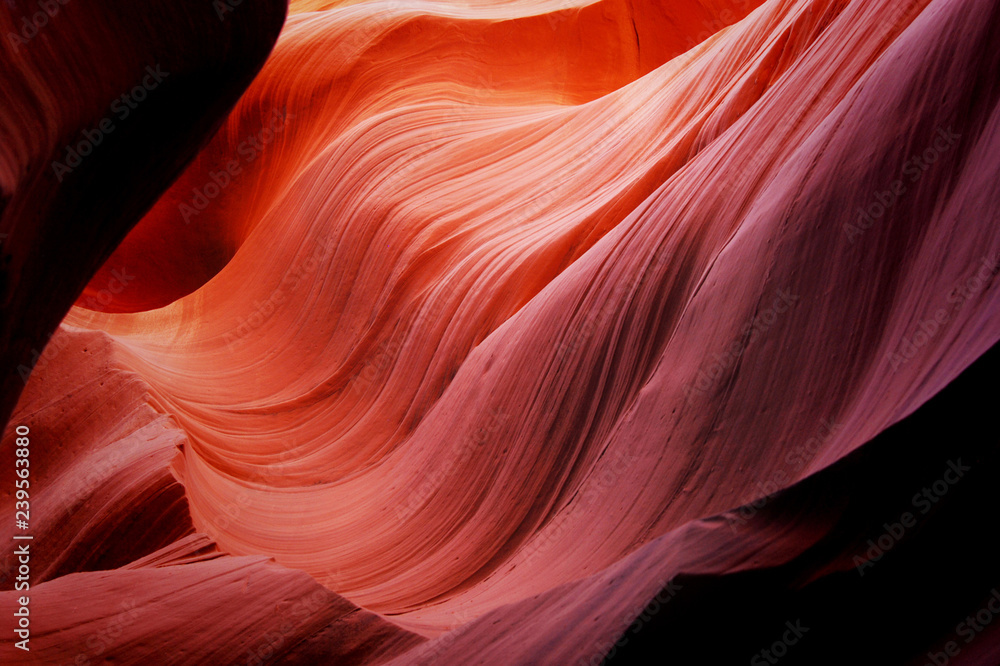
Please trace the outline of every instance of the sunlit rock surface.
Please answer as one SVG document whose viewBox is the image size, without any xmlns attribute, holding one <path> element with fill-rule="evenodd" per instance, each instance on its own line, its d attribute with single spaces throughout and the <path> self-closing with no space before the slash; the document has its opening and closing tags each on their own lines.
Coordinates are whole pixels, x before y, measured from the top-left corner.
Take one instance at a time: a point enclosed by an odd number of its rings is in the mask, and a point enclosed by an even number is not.
<svg viewBox="0 0 1000 666">
<path fill-rule="evenodd" d="M 32 652 L 16 650 L 11 632 L 0 635 L 4 663 L 142 662 L 191 663 L 513 664 L 648 663 L 652 653 L 711 663 L 918 663 L 997 664 L 1000 622 L 958 625 L 988 606 L 1000 579 L 989 544 L 996 525 L 994 404 L 1000 317 L 1000 3 L 984 0 L 698 2 L 294 2 L 267 60 L 285 9 L 272 1 L 221 8 L 195 3 L 107 13 L 69 3 L 31 41 L 2 46 L 0 149 L 5 404 L 15 408 L 2 443 L 0 543 L 13 544 L 14 425 L 32 428 Z M 172 71 L 108 140 L 61 182 L 49 162 L 95 125 L 150 61 Z M 27 4 L 0 12 L 0 25 L 16 31 Z M 13 590 L 14 547 L 5 545 L 4 589 Z M 5 610 L 20 594 L 0 592 Z"/>
</svg>

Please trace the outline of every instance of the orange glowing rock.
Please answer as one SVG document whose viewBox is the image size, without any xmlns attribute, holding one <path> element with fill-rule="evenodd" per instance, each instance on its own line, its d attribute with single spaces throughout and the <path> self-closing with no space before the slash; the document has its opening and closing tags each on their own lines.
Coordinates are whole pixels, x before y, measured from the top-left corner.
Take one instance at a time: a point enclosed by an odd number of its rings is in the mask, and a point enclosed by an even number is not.
<svg viewBox="0 0 1000 666">
<path fill-rule="evenodd" d="M 52 549 L 38 559 L 38 602 L 63 610 L 36 640 L 52 659 L 66 659 L 87 637 L 83 620 L 64 610 L 93 587 L 99 605 L 140 586 L 144 613 L 106 648 L 124 660 L 183 645 L 194 662 L 247 660 L 240 634 L 278 630 L 283 642 L 259 660 L 283 664 L 341 657 L 345 663 L 599 663 L 641 624 L 681 637 L 719 590 L 777 590 L 770 612 L 808 583 L 841 584 L 873 528 L 851 502 L 857 481 L 875 518 L 899 516 L 892 494 L 932 481 L 914 467 L 900 467 L 891 493 L 871 477 L 888 469 L 908 427 L 928 432 L 957 403 L 976 419 L 970 379 L 956 382 L 1000 338 L 996 276 L 1000 269 L 1000 52 L 1000 9 L 987 0 L 696 2 L 331 2 L 296 0 L 272 54 L 211 139 L 181 171 L 203 134 L 163 116 L 171 141 L 148 139 L 142 163 L 161 167 L 96 246 L 85 245 L 58 285 L 77 299 L 25 389 L 11 423 L 26 423 L 52 446 L 37 464 L 42 529 Z M 774 642 L 767 613 L 732 612 L 717 632 L 733 640 L 698 648 L 748 658 Z M 317 589 L 324 601 L 287 632 L 261 619 L 268 605 L 294 604 Z M 187 641 L 159 611 L 190 606 L 214 615 L 202 641 Z M 4 220 L 26 225 L 22 166 L 3 169 Z M 905 637 L 911 654 L 953 629 L 944 610 L 940 625 Z M 34 334 L 49 333 L 69 305 L 58 300 L 37 311 Z M 812 664 L 837 641 L 803 636 L 794 654 Z M 266 10 L 245 3 L 224 20 L 266 20 Z M 200 92 L 217 120 L 234 95 Z M 859 576 L 841 589 L 863 597 L 875 584 Z M 20 281 L 18 309 L 46 283 Z M 37 247 L 57 246 L 54 228 L 41 226 Z"/>
</svg>

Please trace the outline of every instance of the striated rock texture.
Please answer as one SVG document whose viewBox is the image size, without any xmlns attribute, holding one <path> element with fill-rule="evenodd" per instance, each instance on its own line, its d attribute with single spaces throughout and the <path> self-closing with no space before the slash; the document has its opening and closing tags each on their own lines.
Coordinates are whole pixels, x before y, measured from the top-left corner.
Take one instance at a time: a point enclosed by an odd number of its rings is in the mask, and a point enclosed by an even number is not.
<svg viewBox="0 0 1000 666">
<path fill-rule="evenodd" d="M 116 8 L 68 2 L 29 38 L 19 32 L 36 7 L 17 2 L 0 11 L 1 55 L 0 229 L 3 245 L 0 336 L 6 428 L 0 469 L 1 617 L 16 606 L 14 426 L 29 426 L 31 433 L 31 652 L 17 649 L 12 631 L 0 633 L 2 663 L 600 664 L 606 663 L 986 664 L 1000 660 L 1000 573 L 991 546 L 996 523 L 995 377 L 1000 363 L 1000 3 L 994 0 L 540 1 L 294 1 L 290 4 L 227 1 Z M 69 155 L 80 142 L 95 144 L 89 156 Z"/>
</svg>

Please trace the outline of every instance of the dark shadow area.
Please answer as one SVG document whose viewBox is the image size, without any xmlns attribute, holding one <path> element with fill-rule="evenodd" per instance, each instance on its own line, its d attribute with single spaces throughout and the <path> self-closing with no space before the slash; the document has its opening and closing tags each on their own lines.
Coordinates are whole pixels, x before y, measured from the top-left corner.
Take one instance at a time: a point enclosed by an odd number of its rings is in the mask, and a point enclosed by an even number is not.
<svg viewBox="0 0 1000 666">
<path fill-rule="evenodd" d="M 824 515 L 834 506 L 843 506 L 835 527 L 818 543 L 790 563 L 777 568 L 723 576 L 681 576 L 675 581 L 683 586 L 670 601 L 627 630 L 604 665 L 683 663 L 718 664 L 919 664 L 998 663 L 974 655 L 1000 640 L 1000 615 L 987 610 L 979 618 L 992 618 L 985 624 L 965 620 L 985 608 L 1000 584 L 996 540 L 1000 502 L 1000 465 L 996 449 L 996 378 L 1000 369 L 1000 345 L 996 345 L 941 392 L 908 417 L 833 466 L 775 496 L 753 520 L 783 520 L 797 512 L 800 524 L 808 525 L 809 514 Z M 900 522 L 905 512 L 914 516 L 908 528 Z M 958 476 L 959 463 L 969 469 Z"/>
</svg>

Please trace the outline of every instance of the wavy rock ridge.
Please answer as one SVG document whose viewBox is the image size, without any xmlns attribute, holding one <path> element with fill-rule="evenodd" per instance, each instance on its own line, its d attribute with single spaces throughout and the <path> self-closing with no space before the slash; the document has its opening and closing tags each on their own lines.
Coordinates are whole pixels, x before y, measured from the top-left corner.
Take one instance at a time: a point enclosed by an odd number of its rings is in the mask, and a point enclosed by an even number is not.
<svg viewBox="0 0 1000 666">
<path fill-rule="evenodd" d="M 25 386 L 10 423 L 29 425 L 46 452 L 32 461 L 36 531 L 48 544 L 33 566 L 37 606 L 56 609 L 38 628 L 38 660 L 113 657 L 129 663 L 158 655 L 171 663 L 302 662 L 320 658 L 356 663 L 592 663 L 637 660 L 646 648 L 734 661 L 754 658 L 798 612 L 817 627 L 785 650 L 792 663 L 844 663 L 865 646 L 859 603 L 898 615 L 883 660 L 920 662 L 953 641 L 956 623 L 987 601 L 995 576 L 985 559 L 957 560 L 922 534 L 938 534 L 957 551 L 981 544 L 983 527 L 955 516 L 988 512 L 992 449 L 981 440 L 986 402 L 974 378 L 990 376 L 999 337 L 1000 197 L 1000 6 L 988 0 L 618 3 L 385 2 L 295 2 L 266 64 L 278 9 L 245 5 L 211 27 L 240 69 L 176 99 L 212 99 L 195 124 L 149 111 L 168 132 L 132 142 L 143 158 L 109 151 L 92 168 L 127 197 L 58 275 L 57 298 L 39 307 L 47 283 L 29 280 L 32 251 L 56 256 L 60 232 L 28 216 L 40 199 L 96 196 L 82 180 L 43 186 L 44 140 L 17 125 L 28 92 L 3 109 L 0 126 L 31 158 L 6 150 L 1 171 L 3 228 L 10 234 L 5 360 L 12 367 L 63 318 Z M 942 493 L 889 557 L 865 549 L 917 489 L 934 484 L 962 454 L 972 469 Z M 986 627 L 948 663 L 994 663 L 995 630 Z M 916 599 L 903 582 L 923 569 L 950 579 L 953 591 Z M 199 641 L 177 638 L 174 608 L 208 610 Z M 712 622 L 712 601 L 769 596 L 757 615 L 736 602 Z M 122 14 L 165 38 L 177 24 Z M 49 111 L 69 137 L 90 121 Z M 96 593 L 92 618 L 73 615 L 74 599 Z M 24 72 L 50 55 L 6 53 Z M 52 218 L 67 226 L 83 213 L 52 203 Z M 183 50 L 192 72 L 219 55 Z M 135 163 L 156 165 L 157 177 L 122 176 Z M 114 620 L 122 631 L 92 640 L 94 625 Z M 72 43 L 53 21 L 45 48 Z M 15 373 L 3 393 L 13 406 L 23 382 Z M 98 117 L 109 107 L 99 95 L 82 106 Z M 290 624 L 266 609 L 294 607 Z M 952 410 L 964 415 L 950 430 L 940 427 Z M 110 602 L 139 589 L 127 610 Z M 25 659 L 0 637 L 4 658 Z"/>
</svg>

